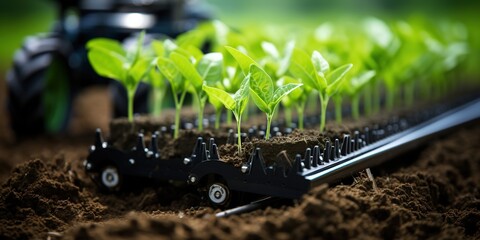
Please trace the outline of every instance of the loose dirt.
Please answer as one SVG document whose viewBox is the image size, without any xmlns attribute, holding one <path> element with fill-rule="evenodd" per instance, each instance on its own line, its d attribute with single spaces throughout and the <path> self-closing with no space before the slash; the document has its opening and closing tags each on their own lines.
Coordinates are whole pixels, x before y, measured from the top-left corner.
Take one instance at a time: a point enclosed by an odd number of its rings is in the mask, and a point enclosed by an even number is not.
<svg viewBox="0 0 480 240">
<path fill-rule="evenodd" d="M 88 147 L 93 141 L 93 132 L 96 125 L 106 129 L 108 123 L 105 119 L 85 124 L 78 122 L 68 136 L 46 136 L 15 142 L 8 133 L 6 118 L 0 118 L 0 239 L 43 239 L 47 238 L 84 239 L 152 239 L 316 239 L 480 239 L 480 153 L 480 123 L 473 125 L 429 144 L 414 154 L 397 158 L 389 165 L 398 165 L 393 172 L 374 169 L 377 190 L 373 189 L 371 180 L 362 172 L 335 186 L 319 186 L 290 206 L 272 207 L 246 214 L 217 219 L 213 215 L 220 210 L 209 208 L 193 189 L 167 184 L 136 183 L 137 189 L 117 194 L 108 194 L 100 192 L 84 172 L 82 163 L 88 153 Z M 78 119 L 94 119 L 108 111 L 108 104 L 95 108 L 82 109 L 82 103 L 78 103 L 80 109 Z M 108 98 L 106 89 L 98 88 L 86 94 L 83 98 L 100 100 Z M 4 82 L 0 80 L 0 96 L 4 96 Z"/>
</svg>

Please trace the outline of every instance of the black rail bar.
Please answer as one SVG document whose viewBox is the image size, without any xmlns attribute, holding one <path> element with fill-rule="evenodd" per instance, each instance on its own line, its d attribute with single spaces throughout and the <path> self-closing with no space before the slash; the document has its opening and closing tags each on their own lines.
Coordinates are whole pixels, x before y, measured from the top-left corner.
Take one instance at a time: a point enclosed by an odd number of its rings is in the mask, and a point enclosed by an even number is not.
<svg viewBox="0 0 480 240">
<path fill-rule="evenodd" d="M 378 165 L 400 154 L 413 149 L 433 138 L 446 133 L 461 125 L 468 123 L 480 118 L 480 98 L 444 113 L 430 120 L 404 131 L 374 143 L 360 150 L 346 156 L 335 165 L 329 168 L 314 172 L 307 172 L 303 175 L 311 182 L 311 187 L 325 183 L 329 183 L 350 175 L 355 172 L 361 171 L 366 168 Z"/>
<path fill-rule="evenodd" d="M 334 164 L 330 167 L 322 169 L 319 171 L 306 171 L 304 174 L 305 178 L 311 181 L 311 187 L 325 183 L 330 183 L 359 171 L 382 163 L 400 154 L 413 149 L 433 138 L 450 131 L 454 128 L 479 119 L 480 117 L 480 99 L 476 100 L 446 112 L 428 121 L 374 143 L 339 159 L 338 164 Z M 217 218 L 240 214 L 253 211 L 264 207 L 271 204 L 276 198 L 270 196 L 248 204 L 223 211 L 216 214 Z"/>
</svg>

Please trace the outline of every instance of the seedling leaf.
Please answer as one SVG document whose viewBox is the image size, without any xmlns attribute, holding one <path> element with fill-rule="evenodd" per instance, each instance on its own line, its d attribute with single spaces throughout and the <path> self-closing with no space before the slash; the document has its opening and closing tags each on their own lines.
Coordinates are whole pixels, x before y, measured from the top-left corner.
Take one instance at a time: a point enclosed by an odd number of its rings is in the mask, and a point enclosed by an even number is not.
<svg viewBox="0 0 480 240">
<path fill-rule="evenodd" d="M 130 70 L 130 75 L 138 82 L 144 79 L 148 74 L 151 70 L 152 67 L 154 66 L 155 62 L 148 58 L 141 58 L 134 64 Z"/>
<path fill-rule="evenodd" d="M 242 81 L 239 88 L 235 93 L 234 96 L 233 95 L 235 101 L 237 102 L 243 99 L 247 99 L 249 95 L 249 84 L 251 75 L 249 73 Z"/>
<path fill-rule="evenodd" d="M 226 109 L 233 110 L 236 106 L 234 98 L 228 93 L 221 89 L 213 87 L 210 87 L 206 85 L 203 85 L 203 89 L 209 96 L 210 97 L 218 100 L 223 103 Z"/>
<path fill-rule="evenodd" d="M 269 107 L 267 103 L 250 87 L 250 94 L 254 102 L 260 110 L 268 114 L 272 113 L 271 112 Z"/>
<path fill-rule="evenodd" d="M 367 71 L 352 79 L 351 84 L 352 82 L 352 87 L 355 89 L 359 89 L 366 85 L 376 74 L 377 73 L 373 70 L 369 70 L 371 71 Z"/>
<path fill-rule="evenodd" d="M 223 62 L 223 55 L 220 53 L 211 53 L 204 55 L 202 59 L 199 62 L 196 68 L 202 79 L 209 85 L 211 85 L 217 82 L 222 80 Z"/>
<path fill-rule="evenodd" d="M 254 91 L 264 102 L 269 102 L 272 100 L 274 88 L 273 82 L 270 76 L 262 69 L 256 65 L 251 65 L 250 70 L 251 76 L 250 85 L 250 89 Z"/>
<path fill-rule="evenodd" d="M 126 52 L 125 51 L 122 47 L 119 42 L 111 39 L 103 38 L 96 38 L 91 40 L 87 42 L 86 48 L 90 50 L 97 49 L 101 49 L 114 52 L 121 56 L 126 56 Z"/>
<path fill-rule="evenodd" d="M 352 68 L 353 64 L 347 64 L 338 68 L 331 72 L 327 78 L 329 82 L 329 84 L 326 90 L 326 94 L 330 96 L 334 94 L 338 89 L 342 82 L 346 73 Z"/>
<path fill-rule="evenodd" d="M 325 74 L 330 70 L 330 68 L 329 64 L 318 51 L 314 51 L 311 59 L 314 66 L 317 72 Z"/>
<path fill-rule="evenodd" d="M 88 52 L 88 57 L 91 64 L 94 69 L 100 76 L 115 79 L 122 82 L 125 75 L 125 70 L 123 67 L 124 63 L 117 53 L 108 51 L 104 49 L 98 48 L 100 49 L 95 49 Z"/>
<path fill-rule="evenodd" d="M 319 89 L 321 87 L 315 76 L 316 74 L 314 67 L 310 58 L 307 53 L 297 48 L 296 47 L 293 51 L 291 64 L 290 65 L 290 72 L 297 78 L 301 79 L 306 85 L 311 87 L 315 89 Z M 327 86 L 325 84 L 322 88 Z"/>
<path fill-rule="evenodd" d="M 287 72 L 290 65 L 291 60 L 293 51 L 295 44 L 295 42 L 293 41 L 289 41 L 286 46 L 284 52 L 284 57 L 280 60 L 278 70 L 277 68 L 276 76 L 281 76 L 285 74 Z"/>
<path fill-rule="evenodd" d="M 184 80 L 181 76 L 181 75 L 176 66 L 174 62 L 169 59 L 163 57 L 159 57 L 157 61 L 157 66 L 161 73 L 165 76 L 172 86 L 172 90 L 173 88 L 175 92 L 175 94 L 177 94 L 183 91 L 184 87 Z"/>
<path fill-rule="evenodd" d="M 153 40 L 151 45 L 154 52 L 156 56 L 161 57 L 165 57 L 166 55 L 166 50 L 163 42 L 162 42 L 158 40 Z"/>
<path fill-rule="evenodd" d="M 272 101 L 270 104 L 270 108 L 274 109 L 277 105 L 282 99 L 282 98 L 286 96 L 296 89 L 297 88 L 303 85 L 304 84 L 300 84 L 291 83 L 284 85 L 275 90 Z"/>
<path fill-rule="evenodd" d="M 248 75 L 250 68 L 251 65 L 253 64 L 257 64 L 254 60 L 245 54 L 238 50 L 234 48 L 227 46 L 225 46 L 226 50 L 233 56 L 242 70 L 245 76 Z"/>
<path fill-rule="evenodd" d="M 197 71 L 194 66 L 188 59 L 188 58 L 176 52 L 172 52 L 174 53 L 171 53 L 170 58 L 175 64 L 179 72 L 180 71 L 181 72 L 183 76 L 191 82 L 195 89 L 201 89 L 203 84 L 203 82 L 202 78 Z"/>
<path fill-rule="evenodd" d="M 262 49 L 269 55 L 276 60 L 278 60 L 280 58 L 280 54 L 278 50 L 275 46 L 275 45 L 269 42 L 267 42 L 263 41 L 261 44 Z"/>
</svg>

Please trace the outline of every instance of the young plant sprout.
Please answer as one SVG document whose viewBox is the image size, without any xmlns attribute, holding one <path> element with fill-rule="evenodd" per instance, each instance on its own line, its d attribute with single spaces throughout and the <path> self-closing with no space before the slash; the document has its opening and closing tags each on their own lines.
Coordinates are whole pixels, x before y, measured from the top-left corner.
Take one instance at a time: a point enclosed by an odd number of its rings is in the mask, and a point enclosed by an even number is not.
<svg viewBox="0 0 480 240">
<path fill-rule="evenodd" d="M 400 43 L 388 25 L 383 21 L 379 19 L 370 17 L 363 22 L 363 27 L 366 34 L 372 45 L 373 45 L 371 53 L 372 61 L 371 60 L 372 66 L 368 67 L 375 69 L 379 78 L 375 78 L 371 82 L 374 88 L 373 93 L 373 112 L 376 113 L 380 111 L 381 95 L 380 86 L 378 79 L 383 77 L 387 91 L 386 101 L 387 109 L 392 109 L 394 103 L 396 86 L 391 74 L 388 72 L 391 66 L 396 65 L 395 56 L 400 46 Z"/>
<path fill-rule="evenodd" d="M 242 82 L 239 89 L 233 95 L 228 93 L 220 88 L 210 87 L 206 85 L 203 85 L 203 90 L 210 96 L 208 97 L 216 99 L 219 101 L 228 109 L 232 111 L 235 117 L 237 126 L 237 136 L 238 152 L 240 156 L 242 152 L 241 147 L 241 120 L 243 113 L 246 108 L 248 101 L 250 75 L 247 75 Z"/>
<path fill-rule="evenodd" d="M 267 126 L 265 139 L 269 139 L 270 135 L 270 128 L 273 115 L 280 101 L 287 95 L 296 88 L 302 85 L 293 83 L 287 84 L 276 89 L 271 77 L 253 60 L 247 55 L 231 47 L 225 47 L 236 60 L 242 70 L 246 75 L 250 74 L 250 94 L 257 107 L 267 115 Z"/>
<path fill-rule="evenodd" d="M 161 72 L 157 68 L 153 68 L 149 74 L 149 82 L 153 88 L 152 95 L 152 102 L 151 111 L 153 115 L 158 116 L 161 114 L 163 100 L 166 94 L 167 87 L 166 86 L 165 78 Z M 153 51 L 157 57 L 162 57 L 166 56 L 166 50 L 162 42 L 157 40 L 153 40 L 151 46 Z"/>
<path fill-rule="evenodd" d="M 100 76 L 117 80 L 124 86 L 127 92 L 128 104 L 128 120 L 133 123 L 133 106 L 134 96 L 138 85 L 149 73 L 154 64 L 153 58 L 147 57 L 142 54 L 142 48 L 144 35 L 145 33 L 141 32 L 137 40 L 137 45 L 135 49 L 131 51 L 125 50 L 119 42 L 115 40 L 103 38 L 92 39 L 87 44 L 87 49 L 89 49 L 88 58 L 94 69 Z"/>
<path fill-rule="evenodd" d="M 250 94 L 254 102 L 260 110 L 266 114 L 267 119 L 267 123 L 265 139 L 269 139 L 270 135 L 270 131 L 271 123 L 273 116 L 278 105 L 283 98 L 297 88 L 304 84 L 298 83 L 289 83 L 285 85 L 279 87 L 275 89 L 275 86 L 270 76 L 261 68 L 257 65 L 251 65 L 250 68 L 251 79 L 250 82 Z"/>
<path fill-rule="evenodd" d="M 360 115 L 359 113 L 360 105 L 359 107 L 360 98 L 360 94 L 361 92 L 375 76 L 376 72 L 372 70 L 368 71 L 366 71 L 359 74 L 358 76 L 351 78 L 351 80 L 346 82 L 346 84 L 344 89 L 346 93 L 348 93 L 351 99 L 351 111 L 352 117 L 354 120 L 358 120 Z"/>
<path fill-rule="evenodd" d="M 298 124 L 298 128 L 302 130 L 304 129 L 304 122 L 303 117 L 306 103 L 311 92 L 311 88 L 305 85 L 302 85 L 292 91 L 289 95 L 285 96 L 282 100 L 282 104 L 284 105 L 286 110 L 285 115 L 289 114 L 287 109 L 293 106 L 295 106 L 297 112 Z M 291 83 L 297 84 L 302 82 L 297 79 L 293 78 L 289 76 L 284 76 L 277 81 L 277 86 L 285 85 Z M 286 124 L 289 124 L 288 120 Z"/>
<path fill-rule="evenodd" d="M 343 112 L 342 114 L 343 97 L 346 86 L 347 85 L 343 84 L 339 87 L 337 94 L 333 95 L 333 99 L 335 110 L 335 120 L 337 124 L 341 124 L 342 122 L 342 118 Z"/>
<path fill-rule="evenodd" d="M 175 119 L 174 138 L 178 137 L 180 121 L 180 115 L 183 104 L 187 90 L 186 81 L 182 74 L 178 70 L 175 64 L 170 59 L 163 57 L 159 57 L 157 60 L 157 66 L 160 71 L 170 83 L 176 111 L 175 115 Z"/>
<path fill-rule="evenodd" d="M 202 87 L 204 83 L 210 84 L 215 83 L 222 80 L 223 68 L 223 55 L 220 53 L 209 53 L 203 56 L 198 63 L 192 62 L 186 57 L 178 53 L 174 52 L 170 55 L 171 60 L 175 63 L 178 69 L 182 74 L 190 83 L 193 88 L 192 92 L 196 99 L 197 99 L 199 111 L 198 114 L 198 130 L 203 131 L 203 113 L 207 97 Z"/>
<path fill-rule="evenodd" d="M 297 78 L 301 79 L 304 84 L 318 91 L 321 104 L 320 132 L 325 129 L 326 111 L 330 97 L 336 93 L 343 80 L 346 73 L 352 68 L 352 64 L 346 64 L 335 69 L 331 72 L 329 64 L 318 51 L 314 51 L 311 58 L 303 51 L 298 49 L 295 49 L 292 56 L 292 61 L 290 67 L 290 72 Z"/>
<path fill-rule="evenodd" d="M 261 43 L 262 48 L 267 55 L 267 57 L 261 65 L 264 66 L 264 70 L 269 73 L 271 72 L 270 76 L 275 76 L 276 78 L 280 78 L 286 74 L 290 65 L 291 57 L 295 45 L 295 41 L 289 41 L 286 45 L 282 56 L 274 44 L 269 42 L 265 41 Z M 266 71 L 267 67 L 271 69 L 271 71 Z"/>
</svg>

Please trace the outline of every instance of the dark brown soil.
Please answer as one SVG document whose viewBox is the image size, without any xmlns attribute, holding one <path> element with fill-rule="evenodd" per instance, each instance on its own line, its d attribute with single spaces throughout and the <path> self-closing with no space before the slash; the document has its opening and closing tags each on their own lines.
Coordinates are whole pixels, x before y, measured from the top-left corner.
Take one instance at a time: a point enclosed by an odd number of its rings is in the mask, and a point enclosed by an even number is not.
<svg viewBox="0 0 480 240">
<path fill-rule="evenodd" d="M 88 147 L 93 141 L 92 132 L 97 125 L 106 130 L 107 118 L 99 116 L 108 112 L 108 104 L 89 104 L 89 102 L 107 101 L 106 89 L 98 88 L 85 93 L 82 101 L 77 102 L 76 123 L 72 128 L 69 135 L 33 138 L 18 143 L 13 141 L 5 118 L 0 118 L 0 239 L 43 239 L 47 238 L 84 239 L 104 239 L 119 238 L 142 239 L 177 239 L 181 238 L 198 239 L 413 239 L 480 239 L 480 153 L 480 127 L 478 123 L 432 143 L 416 155 L 415 159 L 399 158 L 395 162 L 414 162 L 392 172 L 383 173 L 375 178 L 377 189 L 373 189 L 372 182 L 362 173 L 354 176 L 353 184 L 317 187 L 300 199 L 292 206 L 269 208 L 238 216 L 216 219 L 213 214 L 218 211 L 206 206 L 190 189 L 169 184 L 153 185 L 118 194 L 107 194 L 100 192 L 84 172 L 82 163 L 88 153 Z M 295 133 L 298 142 L 305 140 L 307 145 L 319 142 L 325 136 L 313 136 L 303 133 Z M 0 105 L 3 106 L 4 88 L 4 81 L 0 81 Z M 177 147 L 187 146 L 192 148 L 192 142 L 179 142 Z M 184 132 L 191 137 L 199 136 L 194 132 Z M 299 145 L 300 154 L 305 148 Z M 235 152 L 236 146 L 229 145 Z"/>
<path fill-rule="evenodd" d="M 377 190 L 373 189 L 372 183 L 364 174 L 360 174 L 352 185 L 340 185 L 330 188 L 323 186 L 314 189 L 293 206 L 276 209 L 269 208 L 251 213 L 217 220 L 209 211 L 190 216 L 181 211 L 169 214 L 136 212 L 119 219 L 110 220 L 102 224 L 90 223 L 82 224 L 67 231 L 67 238 L 83 238 L 98 239 L 119 238 L 142 238 L 159 237 L 217 239 L 307 239 L 315 238 L 334 239 L 360 238 L 377 239 L 478 239 L 480 235 L 480 193 L 478 189 L 480 177 L 477 173 L 480 169 L 480 157 L 477 150 L 480 145 L 480 125 L 470 129 L 465 129 L 447 139 L 437 141 L 420 154 L 420 158 L 414 164 L 395 173 L 375 178 Z"/>
</svg>

